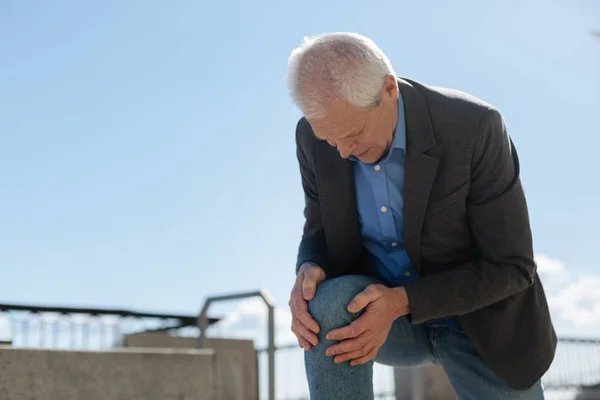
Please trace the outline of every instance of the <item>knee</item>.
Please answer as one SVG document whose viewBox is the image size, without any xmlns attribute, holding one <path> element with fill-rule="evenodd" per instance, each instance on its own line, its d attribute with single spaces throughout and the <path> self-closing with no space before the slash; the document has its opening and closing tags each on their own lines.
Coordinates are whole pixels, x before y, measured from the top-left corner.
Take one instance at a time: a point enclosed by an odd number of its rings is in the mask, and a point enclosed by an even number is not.
<svg viewBox="0 0 600 400">
<path fill-rule="evenodd" d="M 359 316 L 359 314 L 350 313 L 347 309 L 350 302 L 355 296 L 366 288 L 369 284 L 376 283 L 373 279 L 367 277 L 355 275 L 349 275 L 327 280 L 320 284 L 317 289 L 315 296 L 308 304 L 308 308 L 309 312 L 319 325 L 322 331 L 326 331 L 347 325 Z"/>
</svg>

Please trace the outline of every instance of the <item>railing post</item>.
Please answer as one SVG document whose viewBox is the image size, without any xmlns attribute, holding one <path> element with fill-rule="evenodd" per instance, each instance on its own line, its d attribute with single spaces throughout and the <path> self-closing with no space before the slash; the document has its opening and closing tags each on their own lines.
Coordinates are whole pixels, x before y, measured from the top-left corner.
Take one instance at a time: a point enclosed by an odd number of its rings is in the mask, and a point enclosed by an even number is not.
<svg viewBox="0 0 600 400">
<path fill-rule="evenodd" d="M 274 312 L 275 304 L 270 295 L 265 290 L 260 291 L 246 292 L 227 295 L 213 296 L 207 298 L 203 306 L 198 319 L 199 334 L 198 339 L 198 348 L 206 348 L 206 331 L 208 327 L 208 309 L 213 302 L 235 300 L 257 297 L 261 297 L 268 309 L 268 349 L 269 367 L 268 371 L 269 381 L 268 389 L 269 393 L 268 400 L 275 400 L 275 353 L 276 349 L 275 344 L 275 323 Z"/>
<path fill-rule="evenodd" d="M 268 343 L 269 365 L 269 400 L 275 400 L 275 337 L 274 309 L 274 305 L 269 303 L 265 301 L 268 307 Z"/>
</svg>

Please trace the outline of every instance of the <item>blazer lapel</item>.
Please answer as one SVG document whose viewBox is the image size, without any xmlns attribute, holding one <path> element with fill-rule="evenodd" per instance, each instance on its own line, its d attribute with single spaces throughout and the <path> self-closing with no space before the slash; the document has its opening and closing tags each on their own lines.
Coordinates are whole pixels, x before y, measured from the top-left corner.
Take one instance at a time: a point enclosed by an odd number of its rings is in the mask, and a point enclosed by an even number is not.
<svg viewBox="0 0 600 400">
<path fill-rule="evenodd" d="M 435 139 L 427 105 L 421 93 L 409 81 L 400 79 L 398 83 L 403 100 L 406 119 L 406 126 L 407 144 L 404 189 L 404 207 L 403 212 L 405 249 L 417 271 L 420 267 L 420 243 L 422 228 L 431 189 L 436 176 L 438 165 L 438 159 L 424 153 L 435 145 Z"/>
</svg>

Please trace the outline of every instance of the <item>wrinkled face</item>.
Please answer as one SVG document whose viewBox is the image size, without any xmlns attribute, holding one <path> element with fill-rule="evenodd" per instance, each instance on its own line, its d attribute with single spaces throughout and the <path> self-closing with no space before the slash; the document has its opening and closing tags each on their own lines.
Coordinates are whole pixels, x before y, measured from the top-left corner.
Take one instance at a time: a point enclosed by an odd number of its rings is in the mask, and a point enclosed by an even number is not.
<svg viewBox="0 0 600 400">
<path fill-rule="evenodd" d="M 349 104 L 342 99 L 332 100 L 326 107 L 327 112 L 325 117 L 321 119 L 308 119 L 317 138 L 327 141 L 330 145 L 338 148 L 341 157 L 346 158 L 352 155 L 367 164 L 378 162 L 387 151 L 391 144 L 398 117 L 398 90 L 397 83 L 394 77 L 388 76 L 382 86 L 382 99 L 378 107 L 367 110 L 363 110 Z"/>
</svg>

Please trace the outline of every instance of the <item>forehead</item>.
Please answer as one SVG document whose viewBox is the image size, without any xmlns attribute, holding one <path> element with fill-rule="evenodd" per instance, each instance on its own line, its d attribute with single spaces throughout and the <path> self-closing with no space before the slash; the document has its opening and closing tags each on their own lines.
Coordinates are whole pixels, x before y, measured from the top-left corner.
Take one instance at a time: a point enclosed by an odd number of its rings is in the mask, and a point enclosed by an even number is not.
<svg viewBox="0 0 600 400">
<path fill-rule="evenodd" d="M 330 139 L 339 139 L 353 133 L 354 131 L 362 129 L 366 121 L 366 112 L 348 104 L 329 105 L 326 109 L 326 117 L 319 119 L 308 119 L 317 138 L 325 140 Z"/>
</svg>

